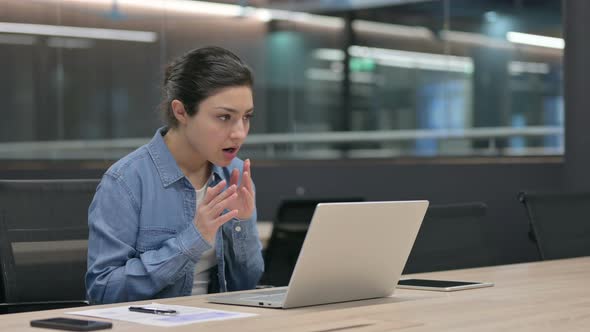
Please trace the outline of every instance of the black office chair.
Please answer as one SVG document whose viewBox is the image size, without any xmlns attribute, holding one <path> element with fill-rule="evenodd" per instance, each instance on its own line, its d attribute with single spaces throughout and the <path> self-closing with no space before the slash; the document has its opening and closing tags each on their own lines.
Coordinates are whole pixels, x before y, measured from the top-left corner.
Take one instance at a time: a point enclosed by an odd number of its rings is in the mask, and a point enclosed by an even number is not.
<svg viewBox="0 0 590 332">
<path fill-rule="evenodd" d="M 487 205 L 482 202 L 471 202 L 467 203 L 442 205 L 431 205 L 428 209 L 404 269 L 404 274 L 477 267 L 495 264 L 495 258 L 493 252 L 485 243 L 483 225 L 487 211 Z"/>
<path fill-rule="evenodd" d="M 0 297 L 0 313 L 8 313 L 71 307 L 86 305 L 84 277 L 86 270 L 88 231 L 87 220 L 87 210 L 100 180 L 0 180 L 0 267 L 2 274 L 2 293 Z"/>
<path fill-rule="evenodd" d="M 521 192 L 518 196 L 521 203 L 523 203 L 526 209 L 532 233 L 542 260 L 576 257 L 590 255 L 590 193 L 541 193 Z"/>
<path fill-rule="evenodd" d="M 264 252 L 265 268 L 265 272 L 261 279 L 260 283 L 265 285 L 280 286 L 287 286 L 294 268 L 311 220 L 316 207 L 318 203 L 326 202 L 348 202 L 365 201 L 360 197 L 332 198 L 304 199 L 291 199 L 283 200 L 279 206 L 277 214 L 273 223 L 273 229 L 267 247 Z"/>
</svg>

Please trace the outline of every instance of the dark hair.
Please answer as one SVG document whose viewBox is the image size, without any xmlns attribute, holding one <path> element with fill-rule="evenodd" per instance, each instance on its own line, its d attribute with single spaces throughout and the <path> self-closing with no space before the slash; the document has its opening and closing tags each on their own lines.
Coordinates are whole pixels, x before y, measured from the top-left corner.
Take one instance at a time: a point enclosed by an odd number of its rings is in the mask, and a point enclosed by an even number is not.
<svg viewBox="0 0 590 332">
<path fill-rule="evenodd" d="M 188 114 L 192 117 L 198 110 L 199 104 L 205 99 L 225 88 L 240 86 L 253 86 L 253 76 L 249 67 L 242 62 L 240 58 L 231 52 L 221 47 L 205 47 L 190 51 L 169 63 L 166 68 L 163 86 L 163 101 L 161 107 L 166 123 L 173 128 L 178 127 L 178 122 L 173 113 L 171 106 L 171 102 L 176 99 L 182 102 Z"/>
</svg>

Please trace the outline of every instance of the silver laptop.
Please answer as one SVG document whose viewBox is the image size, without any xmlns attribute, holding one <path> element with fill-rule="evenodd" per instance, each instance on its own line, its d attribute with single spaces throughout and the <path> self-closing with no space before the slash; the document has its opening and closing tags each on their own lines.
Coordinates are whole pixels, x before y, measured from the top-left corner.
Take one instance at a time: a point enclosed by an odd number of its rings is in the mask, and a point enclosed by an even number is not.
<svg viewBox="0 0 590 332">
<path fill-rule="evenodd" d="M 418 232 L 428 205 L 428 201 L 391 201 L 389 202 L 319 203 L 316 208 L 288 286 L 247 292 L 218 294 L 207 298 L 208 302 L 276 308 L 289 308 L 391 296 L 394 291 Z"/>
</svg>

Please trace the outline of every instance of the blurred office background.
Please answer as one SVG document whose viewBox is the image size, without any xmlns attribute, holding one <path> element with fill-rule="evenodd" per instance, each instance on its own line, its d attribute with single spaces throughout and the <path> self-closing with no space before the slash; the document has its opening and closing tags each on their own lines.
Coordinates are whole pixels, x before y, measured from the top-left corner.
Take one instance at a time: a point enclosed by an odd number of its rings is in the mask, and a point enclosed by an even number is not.
<svg viewBox="0 0 590 332">
<path fill-rule="evenodd" d="M 260 219 L 272 220 L 281 200 L 296 197 L 362 197 L 367 200 L 428 199 L 435 204 L 482 200 L 488 205 L 491 223 L 486 225 L 486 242 L 500 244 L 496 261 L 504 263 L 537 259 L 534 244 L 525 241 L 528 228 L 525 214 L 515 196 L 522 189 L 547 190 L 565 187 L 564 92 L 564 2 L 557 0 L 298 0 L 229 0 L 212 2 L 181 0 L 6 0 L 0 2 L 0 116 L 0 177 L 5 178 L 97 178 L 115 160 L 148 141 L 161 123 L 158 109 L 163 67 L 169 60 L 193 48 L 217 44 L 238 53 L 255 72 L 255 115 L 251 132 L 240 156 L 253 158 Z"/>
<path fill-rule="evenodd" d="M 10 1 L 3 1 L 0 13 L 3 119 L 0 129 L 0 159 L 113 159 L 121 156 L 152 135 L 159 122 L 156 110 L 163 67 L 169 60 L 192 48 L 217 44 L 235 51 L 252 67 L 256 75 L 256 116 L 245 154 L 260 159 L 386 158 L 412 156 L 468 156 L 561 155 L 563 151 L 562 36 L 561 2 L 556 0 L 334 1 L 280 1 L 266 0 L 209 2 L 182 0 Z M 17 142 L 44 142 L 40 144 L 21 145 Z M 75 144 L 94 143 L 74 150 Z"/>
</svg>

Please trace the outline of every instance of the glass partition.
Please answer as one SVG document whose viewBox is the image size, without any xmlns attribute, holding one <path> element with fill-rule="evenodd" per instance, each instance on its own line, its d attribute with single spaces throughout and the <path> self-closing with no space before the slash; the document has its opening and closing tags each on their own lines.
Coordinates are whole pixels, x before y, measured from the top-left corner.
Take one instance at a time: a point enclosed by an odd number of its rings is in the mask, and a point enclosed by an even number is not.
<svg viewBox="0 0 590 332">
<path fill-rule="evenodd" d="M 307 159 L 559 155 L 563 154 L 562 31 L 561 0 L 520 1 L 450 0 L 434 1 L 323 1 L 267 0 L 206 2 L 185 0 L 37 0 L 33 1 L 7 0 L 0 3 L 0 47 L 1 84 L 0 160 L 115 160 L 149 140 L 161 123 L 158 109 L 162 71 L 167 61 L 193 48 L 208 45 L 219 45 L 237 52 L 255 72 L 255 115 L 251 132 L 241 156 L 261 159 Z"/>
</svg>

